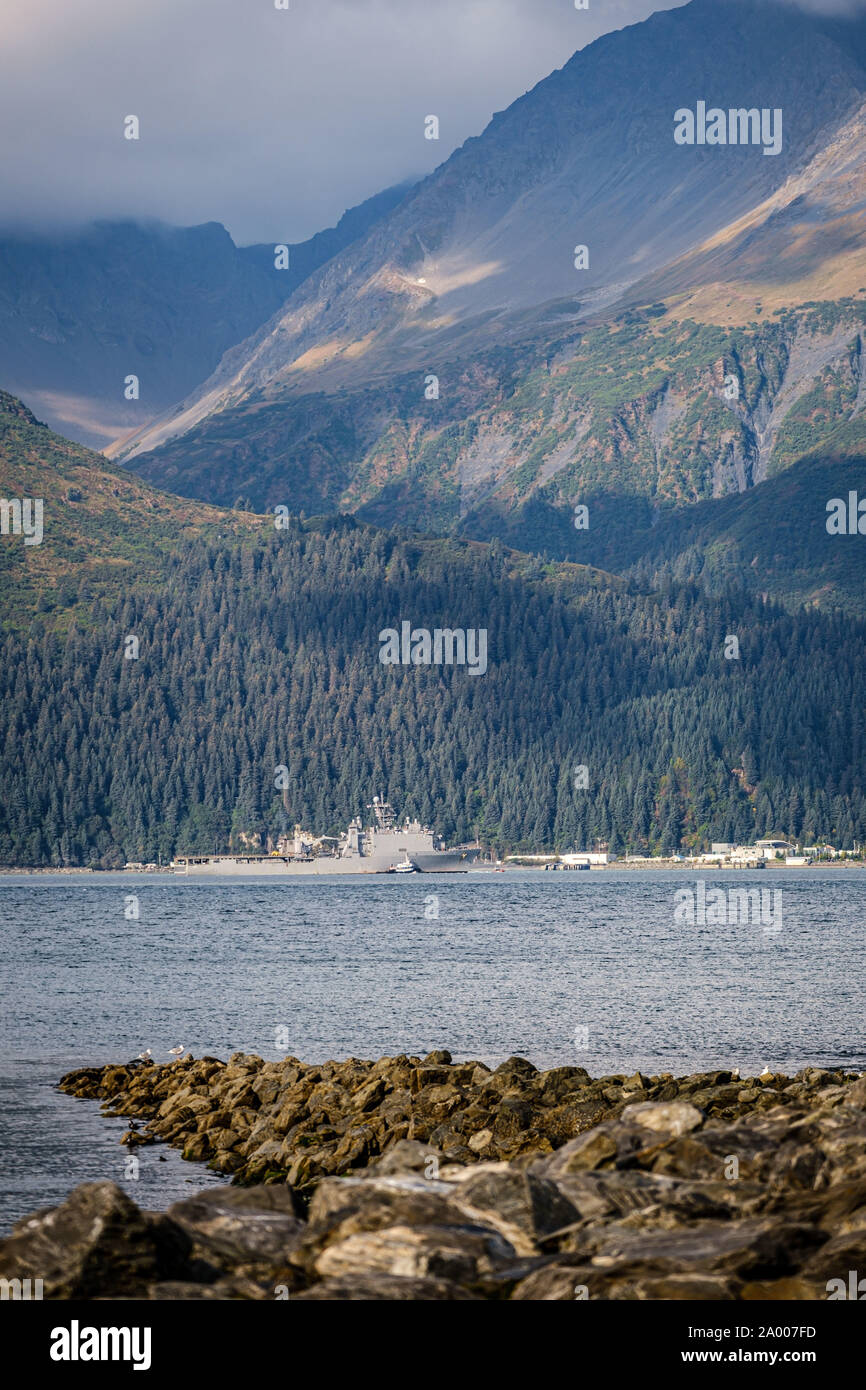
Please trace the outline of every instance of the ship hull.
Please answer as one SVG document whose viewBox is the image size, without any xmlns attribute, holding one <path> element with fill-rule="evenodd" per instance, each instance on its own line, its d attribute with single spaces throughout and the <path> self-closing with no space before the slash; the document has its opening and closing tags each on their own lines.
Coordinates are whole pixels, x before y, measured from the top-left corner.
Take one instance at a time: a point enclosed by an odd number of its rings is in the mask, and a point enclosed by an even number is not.
<svg viewBox="0 0 866 1390">
<path fill-rule="evenodd" d="M 334 877 L 364 874 L 389 874 L 400 859 L 377 855 L 326 858 L 321 857 L 307 861 L 294 861 L 279 857 L 266 857 L 223 856 L 184 862 L 175 866 L 174 873 L 186 877 L 245 877 L 268 878 L 299 877 Z M 480 852 L 474 849 L 456 850 L 420 851 L 409 856 L 420 873 L 457 873 L 468 872 Z"/>
</svg>

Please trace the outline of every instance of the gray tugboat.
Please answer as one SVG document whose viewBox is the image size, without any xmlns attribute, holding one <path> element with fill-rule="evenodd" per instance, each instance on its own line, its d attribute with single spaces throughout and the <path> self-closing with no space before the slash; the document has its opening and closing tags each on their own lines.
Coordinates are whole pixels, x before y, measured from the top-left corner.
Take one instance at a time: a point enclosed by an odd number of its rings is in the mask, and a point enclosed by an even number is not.
<svg viewBox="0 0 866 1390">
<path fill-rule="evenodd" d="M 273 854 L 194 856 L 179 857 L 172 861 L 173 872 L 185 876 L 244 876 L 271 877 L 320 875 L 467 872 L 480 852 L 479 847 L 447 848 L 441 838 L 415 820 L 397 828 L 391 804 L 375 795 L 369 808 L 373 813 L 373 823 L 365 828 L 358 817 L 351 821 L 345 834 L 337 841 L 307 837 L 297 826 L 293 839 L 281 841 Z"/>
</svg>

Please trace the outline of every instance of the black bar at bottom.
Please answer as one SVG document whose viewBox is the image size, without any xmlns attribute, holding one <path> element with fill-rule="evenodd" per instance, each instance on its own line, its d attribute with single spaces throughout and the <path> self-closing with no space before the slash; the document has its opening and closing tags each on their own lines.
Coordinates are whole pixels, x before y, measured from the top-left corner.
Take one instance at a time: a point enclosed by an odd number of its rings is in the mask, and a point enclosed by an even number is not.
<svg viewBox="0 0 866 1390">
<path fill-rule="evenodd" d="M 294 1303 L 289 1299 L 272 1303 L 187 1301 L 1 1302 L 0 1317 L 5 1353 L 18 1366 L 64 1382 L 70 1375 L 91 1380 L 105 1369 L 114 1375 L 158 1376 L 166 1385 L 204 1383 L 203 1376 L 217 1376 L 221 1385 L 235 1369 L 248 1376 L 254 1367 L 280 1369 L 293 1381 L 309 1354 L 330 1379 L 342 1363 L 357 1372 L 363 1364 L 378 1365 L 377 1381 L 404 1379 L 410 1364 L 426 1378 L 453 1377 L 456 1354 L 462 1382 L 473 1360 L 490 1372 L 492 1361 L 521 1349 L 543 1363 L 551 1354 L 573 1359 L 574 1370 L 595 1362 L 617 1373 L 662 1374 L 678 1366 L 689 1377 L 700 1378 L 708 1368 L 809 1369 L 823 1380 L 858 1365 L 866 1327 L 862 1309 L 839 1302 L 672 1302 L 580 1301 L 556 1306 L 507 1303 L 460 1303 L 450 1314 L 442 1303 Z M 391 1358 L 403 1335 L 436 1340 L 416 1344 L 411 1362 Z"/>
</svg>

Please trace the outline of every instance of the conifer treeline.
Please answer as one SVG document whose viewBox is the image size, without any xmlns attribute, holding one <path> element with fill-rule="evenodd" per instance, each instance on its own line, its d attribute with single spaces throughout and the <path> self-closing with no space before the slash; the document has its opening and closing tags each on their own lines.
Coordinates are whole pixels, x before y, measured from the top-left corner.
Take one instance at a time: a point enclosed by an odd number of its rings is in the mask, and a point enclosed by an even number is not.
<svg viewBox="0 0 866 1390">
<path fill-rule="evenodd" d="M 3 808 L 0 812 L 0 863 L 109 866 L 188 852 L 225 851 L 244 832 L 275 836 L 296 823 L 335 835 L 379 793 L 456 842 L 474 839 L 504 850 L 591 847 L 596 840 L 642 852 L 777 834 L 849 847 L 866 836 L 864 789 L 864 624 L 840 615 L 790 614 L 741 594 L 712 601 L 688 586 L 651 594 L 568 567 L 553 573 L 492 546 L 405 538 L 360 527 L 345 518 L 316 531 L 297 524 L 262 543 L 213 546 L 200 540 L 172 559 L 164 589 L 132 592 L 109 610 L 97 605 L 66 638 L 45 631 L 1 639 Z M 476 678 L 460 667 L 386 667 L 379 663 L 379 631 L 407 620 L 415 627 L 487 628 L 490 667 Z M 725 638 L 739 638 L 740 660 L 724 659 Z M 124 659 L 125 637 L 139 638 L 139 660 Z M 288 767 L 288 787 L 275 790 L 275 768 Z M 588 787 L 575 787 L 576 766 L 586 766 Z"/>
</svg>

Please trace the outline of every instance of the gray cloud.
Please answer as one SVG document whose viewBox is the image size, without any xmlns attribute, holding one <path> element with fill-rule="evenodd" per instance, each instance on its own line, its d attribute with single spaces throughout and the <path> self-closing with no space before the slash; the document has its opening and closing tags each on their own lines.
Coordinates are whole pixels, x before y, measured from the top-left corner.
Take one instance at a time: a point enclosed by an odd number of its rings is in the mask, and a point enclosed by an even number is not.
<svg viewBox="0 0 866 1390">
<path fill-rule="evenodd" d="M 680 0 L 590 0 L 589 11 L 577 11 L 571 0 L 290 0 L 290 11 L 276 11 L 272 0 L 161 0 L 130 4 L 117 0 L 0 0 L 4 38 L 0 54 L 0 221 L 57 227 L 100 217 L 154 217 L 178 224 L 222 220 L 238 242 L 299 240 L 334 222 L 346 207 L 403 178 L 428 172 L 470 135 L 480 134 L 490 117 L 603 32 L 633 23 Z M 442 120 L 439 143 L 423 139 L 423 119 L 432 113 Z M 123 117 L 140 117 L 141 140 L 123 139 Z"/>
<path fill-rule="evenodd" d="M 866 12 L 866 0 L 787 0 L 793 7 L 801 9 L 809 13 L 832 17 L 851 16 Z"/>
</svg>

